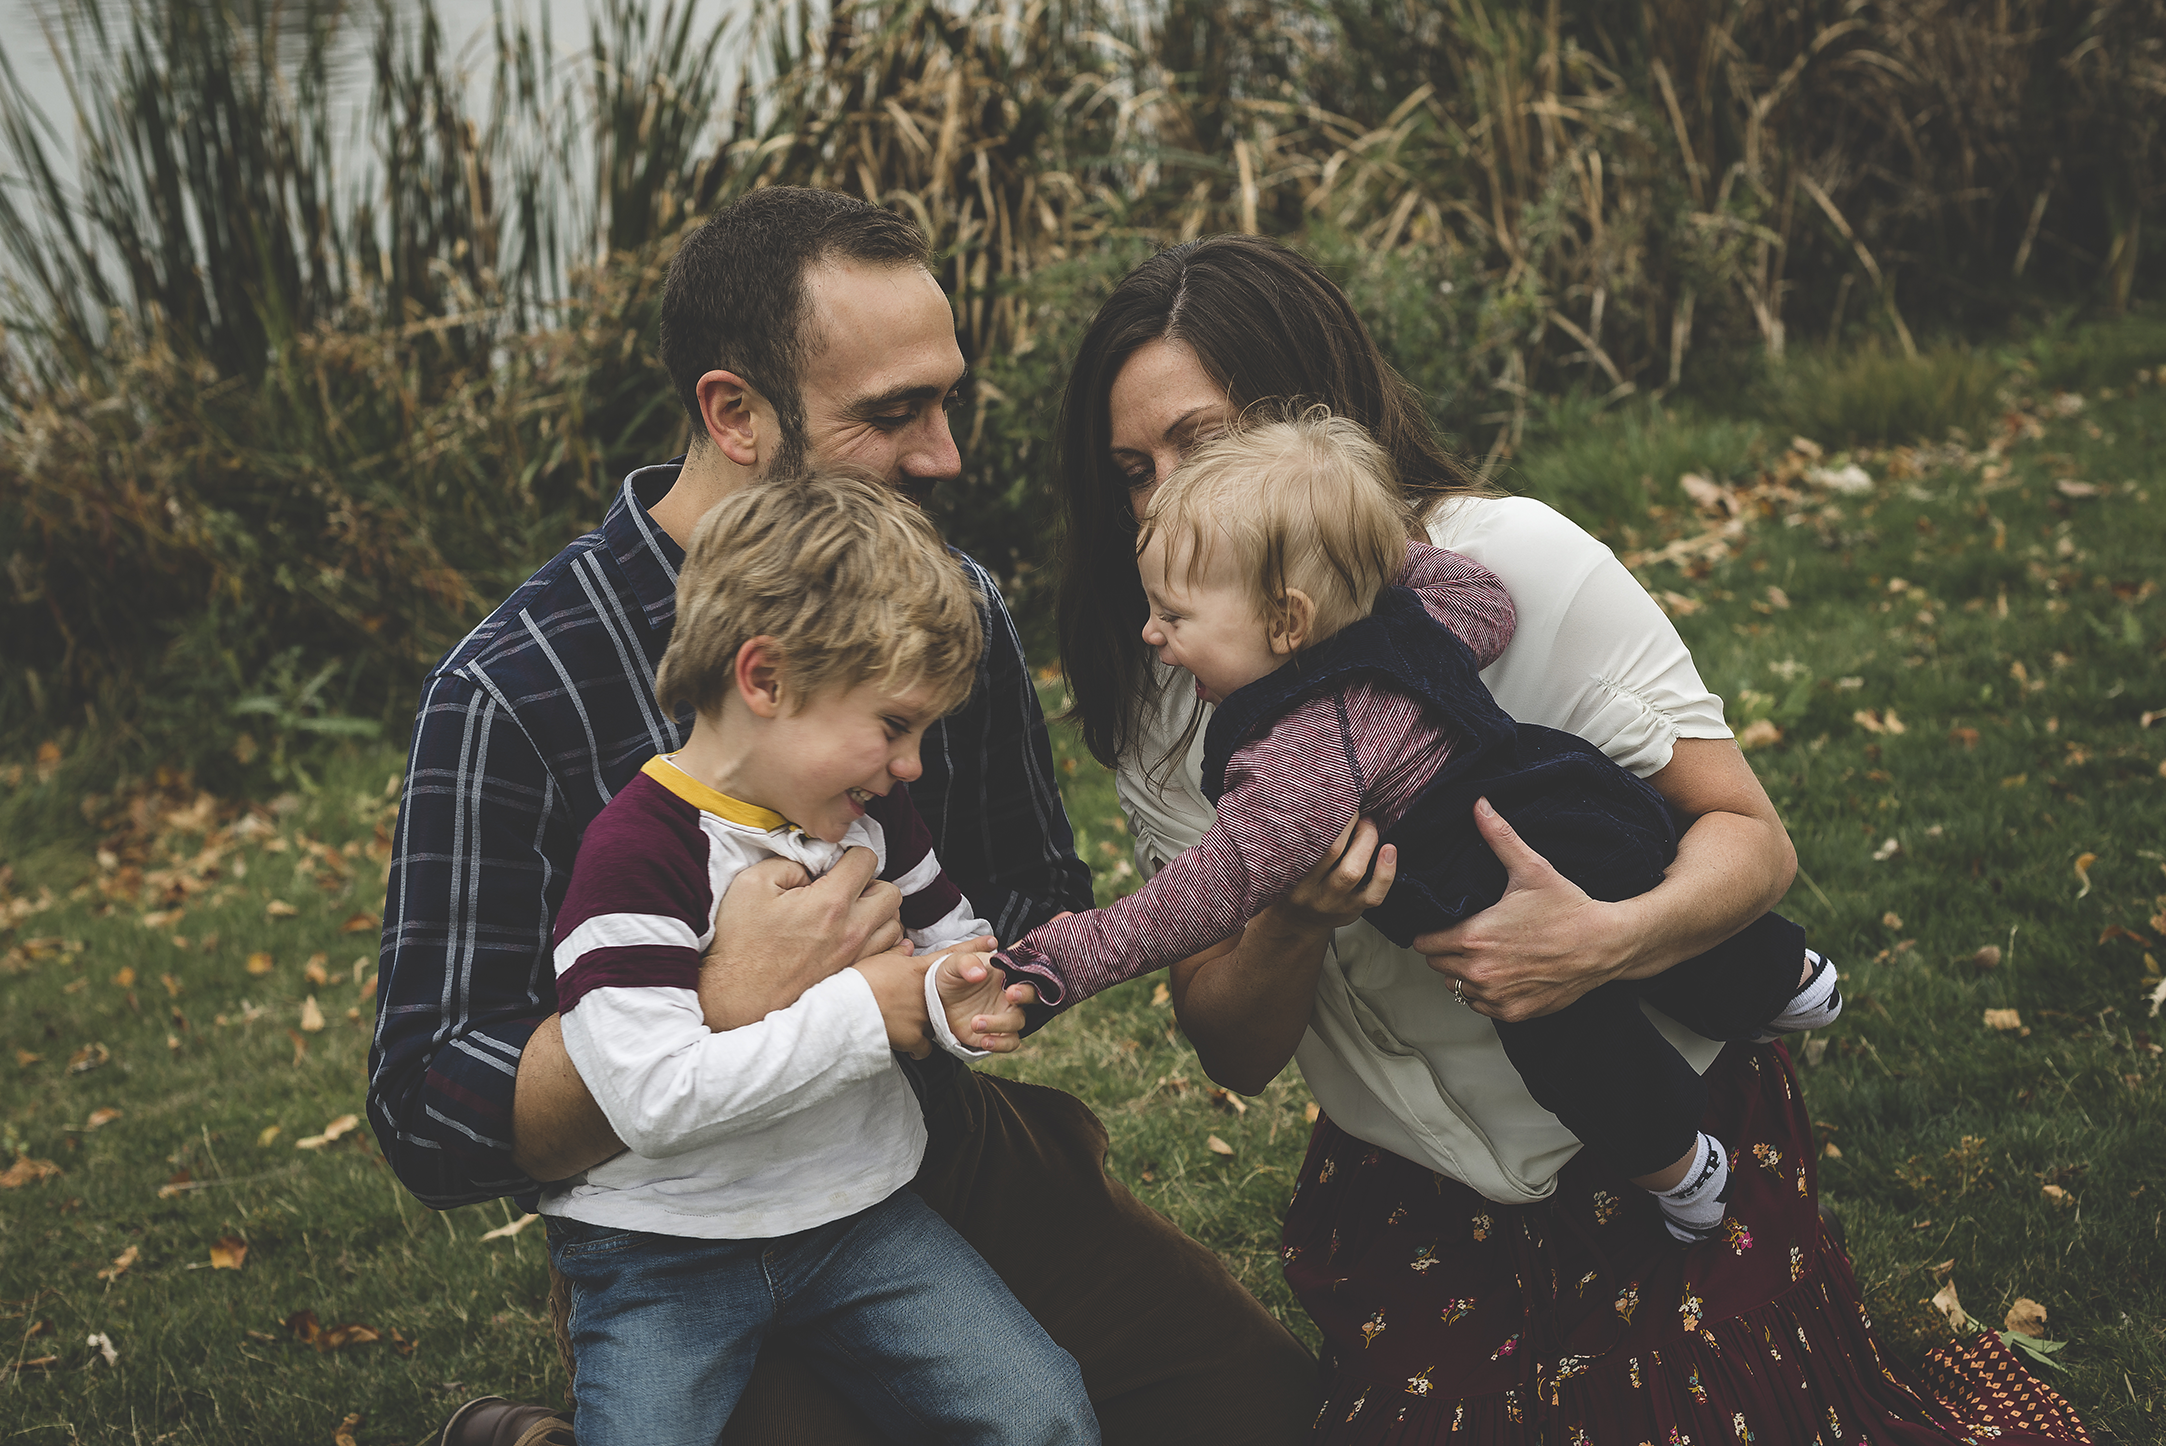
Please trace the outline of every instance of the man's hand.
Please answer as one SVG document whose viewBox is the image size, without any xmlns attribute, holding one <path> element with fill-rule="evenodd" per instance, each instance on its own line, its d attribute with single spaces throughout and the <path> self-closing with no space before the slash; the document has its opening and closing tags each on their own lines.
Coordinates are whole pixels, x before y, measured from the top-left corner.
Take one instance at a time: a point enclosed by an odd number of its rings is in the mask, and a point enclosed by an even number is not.
<svg viewBox="0 0 2166 1446">
<path fill-rule="evenodd" d="M 964 1047 L 998 1053 L 1012 1052 L 1020 1046 L 1020 1034 L 1026 1022 L 1023 1006 L 1036 1000 L 1036 988 L 1029 983 L 1007 984 L 1004 970 L 991 963 L 987 953 L 996 941 L 989 937 L 972 941 L 935 961 L 935 987 L 951 1030 Z"/>
<path fill-rule="evenodd" d="M 890 952 L 859 960 L 853 965 L 870 983 L 887 1032 L 891 1048 L 917 1059 L 927 1058 L 935 1043 L 926 1010 L 924 976 L 930 961 L 902 952 Z"/>
<path fill-rule="evenodd" d="M 908 953 L 898 915 L 900 893 L 894 885 L 874 879 L 879 862 L 870 849 L 854 847 L 825 875 L 814 881 L 800 865 L 784 858 L 766 859 L 739 872 L 718 907 L 714 940 L 700 968 L 699 998 L 708 1028 L 717 1031 L 752 1023 L 795 1002 L 807 989 L 857 961 L 902 947 Z"/>
<path fill-rule="evenodd" d="M 1439 973 L 1460 984 L 1466 1005 L 1493 1018 L 1514 1022 L 1553 1012 L 1620 974 L 1627 952 L 1607 947 L 1615 932 L 1617 906 L 1594 900 L 1535 852 L 1485 800 L 1476 801 L 1475 826 L 1507 869 L 1507 888 L 1496 904 L 1450 928 L 1417 937 L 1412 944 Z"/>
</svg>

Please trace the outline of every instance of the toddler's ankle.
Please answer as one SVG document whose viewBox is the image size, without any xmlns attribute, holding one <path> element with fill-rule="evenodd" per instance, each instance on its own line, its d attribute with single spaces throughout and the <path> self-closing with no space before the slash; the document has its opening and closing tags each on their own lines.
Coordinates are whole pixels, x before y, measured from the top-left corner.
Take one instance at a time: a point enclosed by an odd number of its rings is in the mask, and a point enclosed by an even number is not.
<svg viewBox="0 0 2166 1446">
<path fill-rule="evenodd" d="M 1689 1243 L 1713 1238 L 1720 1230 L 1729 1193 L 1730 1177 L 1726 1152 L 1720 1140 L 1701 1132 L 1695 1146 L 1694 1159 L 1680 1184 L 1669 1190 L 1651 1191 L 1663 1214 L 1665 1226 L 1674 1238 Z"/>
<path fill-rule="evenodd" d="M 1769 1042 L 1784 1035 L 1828 1026 L 1841 1014 L 1843 1003 L 1839 990 L 1837 972 L 1831 961 L 1811 950 L 1806 950 L 1805 962 L 1812 967 L 1809 976 L 1785 1006 L 1755 1037 L 1755 1042 Z"/>
</svg>

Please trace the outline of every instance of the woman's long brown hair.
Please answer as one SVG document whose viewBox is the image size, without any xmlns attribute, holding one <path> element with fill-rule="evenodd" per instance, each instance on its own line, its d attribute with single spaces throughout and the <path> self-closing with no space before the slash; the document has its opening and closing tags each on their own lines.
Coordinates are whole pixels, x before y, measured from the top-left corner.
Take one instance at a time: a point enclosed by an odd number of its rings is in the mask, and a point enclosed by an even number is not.
<svg viewBox="0 0 2166 1446">
<path fill-rule="evenodd" d="M 1177 245 L 1147 260 L 1126 276 L 1098 312 L 1078 351 L 1064 396 L 1058 430 L 1065 530 L 1056 616 L 1063 668 L 1087 748 L 1108 768 L 1135 742 L 1140 710 L 1153 684 L 1149 649 L 1138 636 L 1148 608 L 1135 564 L 1136 525 L 1127 480 L 1112 462 L 1108 400 L 1113 381 L 1132 354 L 1153 341 L 1178 340 L 1190 346 L 1237 411 L 1268 400 L 1320 403 L 1367 428 L 1392 457 L 1411 507 L 1422 517 L 1442 498 L 1482 490 L 1478 479 L 1443 447 L 1414 389 L 1392 370 L 1341 289 L 1313 262 L 1279 243 L 1252 236 L 1221 236 Z"/>
</svg>

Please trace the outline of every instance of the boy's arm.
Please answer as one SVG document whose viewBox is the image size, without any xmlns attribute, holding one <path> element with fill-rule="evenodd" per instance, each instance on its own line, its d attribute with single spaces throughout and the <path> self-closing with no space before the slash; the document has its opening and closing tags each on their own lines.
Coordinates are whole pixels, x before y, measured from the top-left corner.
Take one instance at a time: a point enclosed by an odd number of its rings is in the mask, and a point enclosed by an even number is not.
<svg viewBox="0 0 2166 1446">
<path fill-rule="evenodd" d="M 1075 855 L 1072 832 L 1062 806 L 1043 716 L 1018 633 L 990 575 L 965 556 L 961 562 L 979 590 L 986 643 L 971 697 L 962 709 L 929 729 L 923 745 L 924 776 L 915 785 L 916 800 L 946 868 L 1001 938 L 1017 938 L 1060 911 L 1088 908 L 1092 897 L 1089 871 Z"/>
<path fill-rule="evenodd" d="M 1237 750 L 1227 769 L 1228 790 L 1217 805 L 1217 821 L 1198 844 L 1166 864 L 1141 889 L 1108 907 L 1050 922 L 995 956 L 1015 981 L 1034 983 L 1044 1004 L 1066 1007 L 1110 986 L 1199 954 L 1241 931 L 1246 922 L 1316 867 L 1359 811 L 1362 779 L 1348 750 L 1337 692 L 1312 699 L 1278 721 L 1266 736 Z"/>
</svg>

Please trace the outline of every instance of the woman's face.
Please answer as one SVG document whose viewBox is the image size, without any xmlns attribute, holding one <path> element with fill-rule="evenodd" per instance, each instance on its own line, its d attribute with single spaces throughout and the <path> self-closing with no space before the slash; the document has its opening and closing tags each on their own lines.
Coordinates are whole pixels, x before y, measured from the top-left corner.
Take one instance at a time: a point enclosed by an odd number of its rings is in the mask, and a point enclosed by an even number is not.
<svg viewBox="0 0 2166 1446">
<path fill-rule="evenodd" d="M 1190 447 L 1223 431 L 1231 409 L 1227 394 L 1208 373 L 1192 348 L 1181 340 L 1159 340 L 1136 350 L 1117 374 L 1108 395 L 1112 461 L 1129 482 L 1131 506 L 1140 524 L 1153 489 L 1175 468 Z"/>
</svg>

